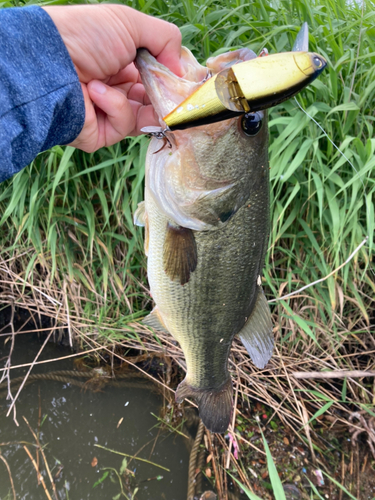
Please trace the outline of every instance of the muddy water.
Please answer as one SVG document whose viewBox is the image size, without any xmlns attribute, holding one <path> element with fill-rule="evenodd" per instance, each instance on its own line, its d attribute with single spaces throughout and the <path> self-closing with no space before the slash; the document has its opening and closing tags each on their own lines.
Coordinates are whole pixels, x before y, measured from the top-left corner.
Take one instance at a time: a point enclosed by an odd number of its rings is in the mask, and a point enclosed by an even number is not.
<svg viewBox="0 0 375 500">
<path fill-rule="evenodd" d="M 9 406 L 1 389 L 0 410 L 0 451 L 9 466 L 18 500 L 37 500 L 48 498 L 42 484 L 38 485 L 36 471 L 23 446 L 24 442 L 36 461 L 35 440 L 22 416 L 26 417 L 32 429 L 37 433 L 39 421 L 39 439 L 44 449 L 47 462 L 56 483 L 57 496 L 60 500 L 111 499 L 124 492 L 118 499 L 132 498 L 132 493 L 137 487 L 136 500 L 180 500 L 186 498 L 187 486 L 188 452 L 182 436 L 160 431 L 157 420 L 152 414 L 158 415 L 163 402 L 161 396 L 153 390 L 130 387 L 107 387 L 100 392 L 85 391 L 68 383 L 47 380 L 34 382 L 23 389 L 17 403 L 18 428 L 11 417 L 5 416 Z M 33 334 L 18 335 L 12 360 L 12 365 L 28 362 L 33 359 L 41 344 Z M 96 446 L 103 446 L 117 452 L 138 456 L 157 465 L 134 460 L 128 462 L 126 475 L 122 488 L 115 471 L 119 472 L 124 457 Z M 4 461 L 0 459 L 0 500 L 13 499 L 9 476 Z M 35 367 L 32 373 L 74 369 L 72 359 Z M 49 359 L 69 354 L 70 350 L 48 343 L 40 359 Z M 4 346 L 4 337 L 0 335 L 0 366 L 4 366 L 4 358 L 9 352 L 9 342 Z M 39 464 L 47 489 L 55 500 L 42 458 L 39 453 Z M 26 369 L 11 370 L 14 378 L 24 374 Z M 109 475 L 99 485 L 93 487 L 105 473 Z"/>
</svg>

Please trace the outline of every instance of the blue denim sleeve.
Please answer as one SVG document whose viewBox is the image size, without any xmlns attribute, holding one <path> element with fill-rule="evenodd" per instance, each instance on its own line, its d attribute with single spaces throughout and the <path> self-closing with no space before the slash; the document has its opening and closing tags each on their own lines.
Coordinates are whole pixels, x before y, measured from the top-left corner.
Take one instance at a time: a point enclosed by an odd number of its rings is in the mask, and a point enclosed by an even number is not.
<svg viewBox="0 0 375 500">
<path fill-rule="evenodd" d="M 84 101 L 80 83 L 72 61 L 60 35 L 51 18 L 44 10 L 36 6 L 18 8 L 0 9 L 0 183 L 16 173 L 32 161 L 38 153 L 58 144 L 67 144 L 75 139 L 83 127 L 85 115 Z"/>
</svg>

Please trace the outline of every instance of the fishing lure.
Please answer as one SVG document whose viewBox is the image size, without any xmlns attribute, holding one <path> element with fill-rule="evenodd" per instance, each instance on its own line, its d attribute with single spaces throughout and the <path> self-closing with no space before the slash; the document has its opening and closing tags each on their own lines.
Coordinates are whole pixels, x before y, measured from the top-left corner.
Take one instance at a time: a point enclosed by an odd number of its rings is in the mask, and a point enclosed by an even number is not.
<svg viewBox="0 0 375 500">
<path fill-rule="evenodd" d="M 212 77 L 204 80 L 201 86 L 167 115 L 163 119 L 168 128 L 164 131 L 179 130 L 229 119 L 242 114 L 253 113 L 260 110 L 269 108 L 292 97 L 317 77 L 325 67 L 327 63 L 323 57 L 315 53 L 308 52 L 308 24 L 304 23 L 298 35 L 291 52 L 282 53 L 253 58 L 224 69 Z"/>
</svg>

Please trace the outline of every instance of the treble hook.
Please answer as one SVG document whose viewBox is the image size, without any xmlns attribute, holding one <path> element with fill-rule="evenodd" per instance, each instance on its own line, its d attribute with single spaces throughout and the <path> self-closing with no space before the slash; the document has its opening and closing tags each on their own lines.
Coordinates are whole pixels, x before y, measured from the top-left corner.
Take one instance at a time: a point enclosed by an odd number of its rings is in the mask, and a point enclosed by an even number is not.
<svg viewBox="0 0 375 500">
<path fill-rule="evenodd" d="M 153 137 L 157 139 L 162 139 L 164 142 L 161 148 L 153 153 L 154 154 L 155 154 L 161 151 L 167 144 L 170 149 L 172 148 L 172 145 L 169 139 L 166 134 L 166 133 L 170 131 L 169 126 L 164 129 L 160 127 L 152 126 L 142 127 L 141 132 L 142 132 Z"/>
</svg>

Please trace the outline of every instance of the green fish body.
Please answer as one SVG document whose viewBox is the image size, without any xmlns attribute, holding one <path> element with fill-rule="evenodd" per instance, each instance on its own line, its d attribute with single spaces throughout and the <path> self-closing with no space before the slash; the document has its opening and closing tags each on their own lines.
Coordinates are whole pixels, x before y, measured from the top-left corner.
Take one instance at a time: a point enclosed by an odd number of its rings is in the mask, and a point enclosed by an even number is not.
<svg viewBox="0 0 375 500">
<path fill-rule="evenodd" d="M 178 341 L 184 353 L 187 371 L 185 379 L 176 390 L 176 399 L 179 403 L 186 397 L 194 397 L 198 404 L 200 415 L 207 428 L 214 432 L 225 432 L 230 422 L 232 410 L 232 386 L 228 368 L 228 359 L 233 338 L 238 333 L 256 367 L 264 368 L 271 356 L 273 347 L 272 324 L 269 309 L 260 284 L 269 234 L 269 196 L 268 133 L 265 113 L 259 112 L 245 117 L 241 116 L 221 122 L 167 134 L 169 144 L 153 137 L 147 154 L 145 200 L 139 207 L 135 216 L 136 223 L 146 226 L 145 248 L 148 259 L 147 270 L 151 293 L 156 306 L 144 323 L 157 329 L 167 331 Z M 187 50 L 182 56 L 186 74 L 183 78 L 178 78 L 161 65 L 145 50 L 140 50 L 137 57 L 137 63 L 144 85 L 159 116 L 163 117 L 191 93 L 207 74 L 207 69 L 200 66 Z M 253 52 L 244 49 L 209 59 L 208 65 L 212 74 L 237 62 L 254 57 Z"/>
</svg>

